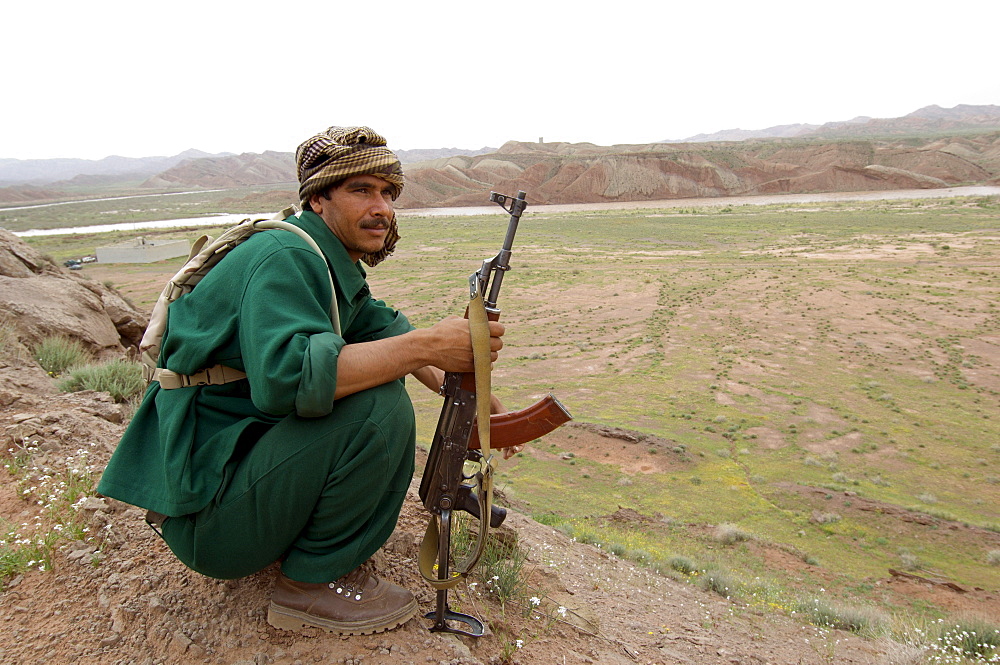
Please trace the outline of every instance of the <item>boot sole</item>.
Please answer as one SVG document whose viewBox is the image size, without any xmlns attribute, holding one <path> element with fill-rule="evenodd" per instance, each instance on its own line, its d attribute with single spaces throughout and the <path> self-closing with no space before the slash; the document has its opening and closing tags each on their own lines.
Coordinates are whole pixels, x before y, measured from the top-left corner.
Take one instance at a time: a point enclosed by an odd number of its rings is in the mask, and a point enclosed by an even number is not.
<svg viewBox="0 0 1000 665">
<path fill-rule="evenodd" d="M 319 628 L 327 632 L 343 635 L 368 635 L 393 629 L 404 624 L 418 613 L 419 607 L 415 599 L 394 614 L 366 621 L 339 621 L 291 609 L 271 602 L 268 610 L 267 621 L 272 627 L 284 630 L 297 631 L 311 627 Z"/>
</svg>

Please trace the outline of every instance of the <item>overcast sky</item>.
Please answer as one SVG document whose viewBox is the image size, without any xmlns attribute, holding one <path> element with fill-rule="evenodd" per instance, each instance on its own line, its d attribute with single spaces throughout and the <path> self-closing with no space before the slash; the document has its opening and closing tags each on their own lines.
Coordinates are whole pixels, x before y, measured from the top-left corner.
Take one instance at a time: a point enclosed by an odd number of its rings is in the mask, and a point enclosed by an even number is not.
<svg viewBox="0 0 1000 665">
<path fill-rule="evenodd" d="M 5 29 L 0 44 L 0 158 L 33 158 L 173 155 L 192 147 L 209 152 L 293 151 L 301 141 L 331 125 L 365 124 L 384 135 L 396 149 L 501 146 L 506 140 L 590 142 L 602 145 L 651 142 L 734 128 L 753 129 L 800 122 L 817 124 L 859 116 L 896 117 L 928 105 L 1000 104 L 996 30 L 1000 20 L 1000 2 L 989 0 L 924 3 L 883 0 L 822 2 L 617 0 L 592 3 L 539 0 L 408 2 L 347 0 L 265 2 L 118 0 L 93 1 L 10 2 L 1 12 Z"/>
</svg>

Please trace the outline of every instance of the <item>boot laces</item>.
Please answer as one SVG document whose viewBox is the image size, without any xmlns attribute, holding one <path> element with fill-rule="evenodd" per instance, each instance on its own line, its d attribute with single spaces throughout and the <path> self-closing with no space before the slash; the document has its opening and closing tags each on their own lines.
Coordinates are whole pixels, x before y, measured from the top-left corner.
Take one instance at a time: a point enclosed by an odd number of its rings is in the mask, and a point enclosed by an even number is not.
<svg viewBox="0 0 1000 665">
<path fill-rule="evenodd" d="M 329 587 L 338 594 L 357 601 L 361 601 L 363 592 L 367 582 L 372 575 L 371 571 L 367 566 L 363 565 L 329 584 Z"/>
</svg>

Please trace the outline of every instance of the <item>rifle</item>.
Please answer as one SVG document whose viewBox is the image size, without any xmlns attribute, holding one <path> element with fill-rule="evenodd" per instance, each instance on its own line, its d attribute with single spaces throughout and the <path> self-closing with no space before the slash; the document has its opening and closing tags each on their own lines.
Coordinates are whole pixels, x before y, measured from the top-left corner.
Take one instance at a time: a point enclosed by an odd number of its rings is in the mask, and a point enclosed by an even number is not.
<svg viewBox="0 0 1000 665">
<path fill-rule="evenodd" d="M 499 320 L 497 300 L 504 274 L 510 269 L 511 248 L 521 215 L 526 207 L 525 192 L 520 191 L 515 199 L 492 191 L 489 200 L 498 204 L 511 215 L 501 251 L 469 277 L 470 304 L 465 315 L 470 319 L 470 329 L 480 327 L 479 340 L 485 334 L 485 352 L 480 341 L 476 359 L 476 373 L 447 372 L 441 389 L 444 401 L 419 489 L 419 496 L 431 515 L 420 553 L 420 569 L 424 579 L 437 590 L 436 609 L 424 617 L 435 620 L 431 632 L 443 631 L 477 637 L 484 634 L 485 626 L 478 618 L 450 610 L 447 599 L 448 590 L 452 588 L 474 568 L 485 547 L 488 528 L 499 528 L 506 516 L 506 510 L 492 505 L 492 479 L 495 466 L 492 449 L 520 445 L 546 434 L 572 418 L 565 409 L 551 394 L 530 407 L 511 413 L 489 415 L 489 354 L 487 320 Z M 451 531 L 454 510 L 465 511 L 479 520 L 478 538 L 471 553 L 455 565 L 456 573 L 450 570 Z M 465 462 L 479 464 L 479 470 L 471 475 L 465 475 Z M 465 624 L 467 630 L 449 626 L 449 620 Z M 473 330 L 474 348 L 477 344 L 477 333 Z"/>
</svg>

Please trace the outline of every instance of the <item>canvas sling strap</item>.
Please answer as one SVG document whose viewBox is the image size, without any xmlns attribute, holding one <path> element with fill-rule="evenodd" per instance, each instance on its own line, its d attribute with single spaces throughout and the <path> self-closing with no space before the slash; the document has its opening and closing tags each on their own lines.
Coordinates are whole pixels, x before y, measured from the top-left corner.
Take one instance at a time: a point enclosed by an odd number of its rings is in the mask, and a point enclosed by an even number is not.
<svg viewBox="0 0 1000 665">
<path fill-rule="evenodd" d="M 434 589 L 440 590 L 453 588 L 474 568 L 485 549 L 492 506 L 495 461 L 490 446 L 491 358 L 488 318 L 480 283 L 475 273 L 470 279 L 470 291 L 471 297 L 468 314 L 474 358 L 477 418 L 477 430 L 481 444 L 481 468 L 474 476 L 479 489 L 477 494 L 481 519 L 475 546 L 463 560 L 456 562 L 454 573 L 446 579 L 440 579 L 434 570 L 439 556 L 439 535 L 438 519 L 433 516 L 429 521 L 420 549 L 418 566 L 422 576 Z"/>
<path fill-rule="evenodd" d="M 192 386 L 220 385 L 246 378 L 246 373 L 220 364 L 199 371 L 189 375 L 181 374 L 165 368 L 154 368 L 147 377 L 147 381 L 158 381 L 162 389 L 174 389 Z M 245 220 L 253 229 L 245 229 L 237 242 L 241 242 L 252 233 L 258 230 L 273 229 L 280 229 L 293 232 L 305 241 L 326 263 L 326 259 L 318 245 L 304 230 L 283 220 L 293 213 L 294 209 L 286 209 L 271 219 Z M 330 318 L 335 332 L 341 336 L 341 329 L 335 288 L 332 276 L 328 271 L 328 277 L 331 290 Z M 181 294 L 191 289 L 184 290 L 179 278 L 180 272 L 167 286 L 166 290 L 174 289 L 178 292 L 169 301 L 175 300 Z M 192 258 L 203 250 L 204 245 L 212 246 L 211 239 L 203 235 L 195 244 L 191 252 Z M 222 245 L 227 252 L 233 245 Z M 225 232 L 218 241 L 225 240 Z"/>
</svg>

